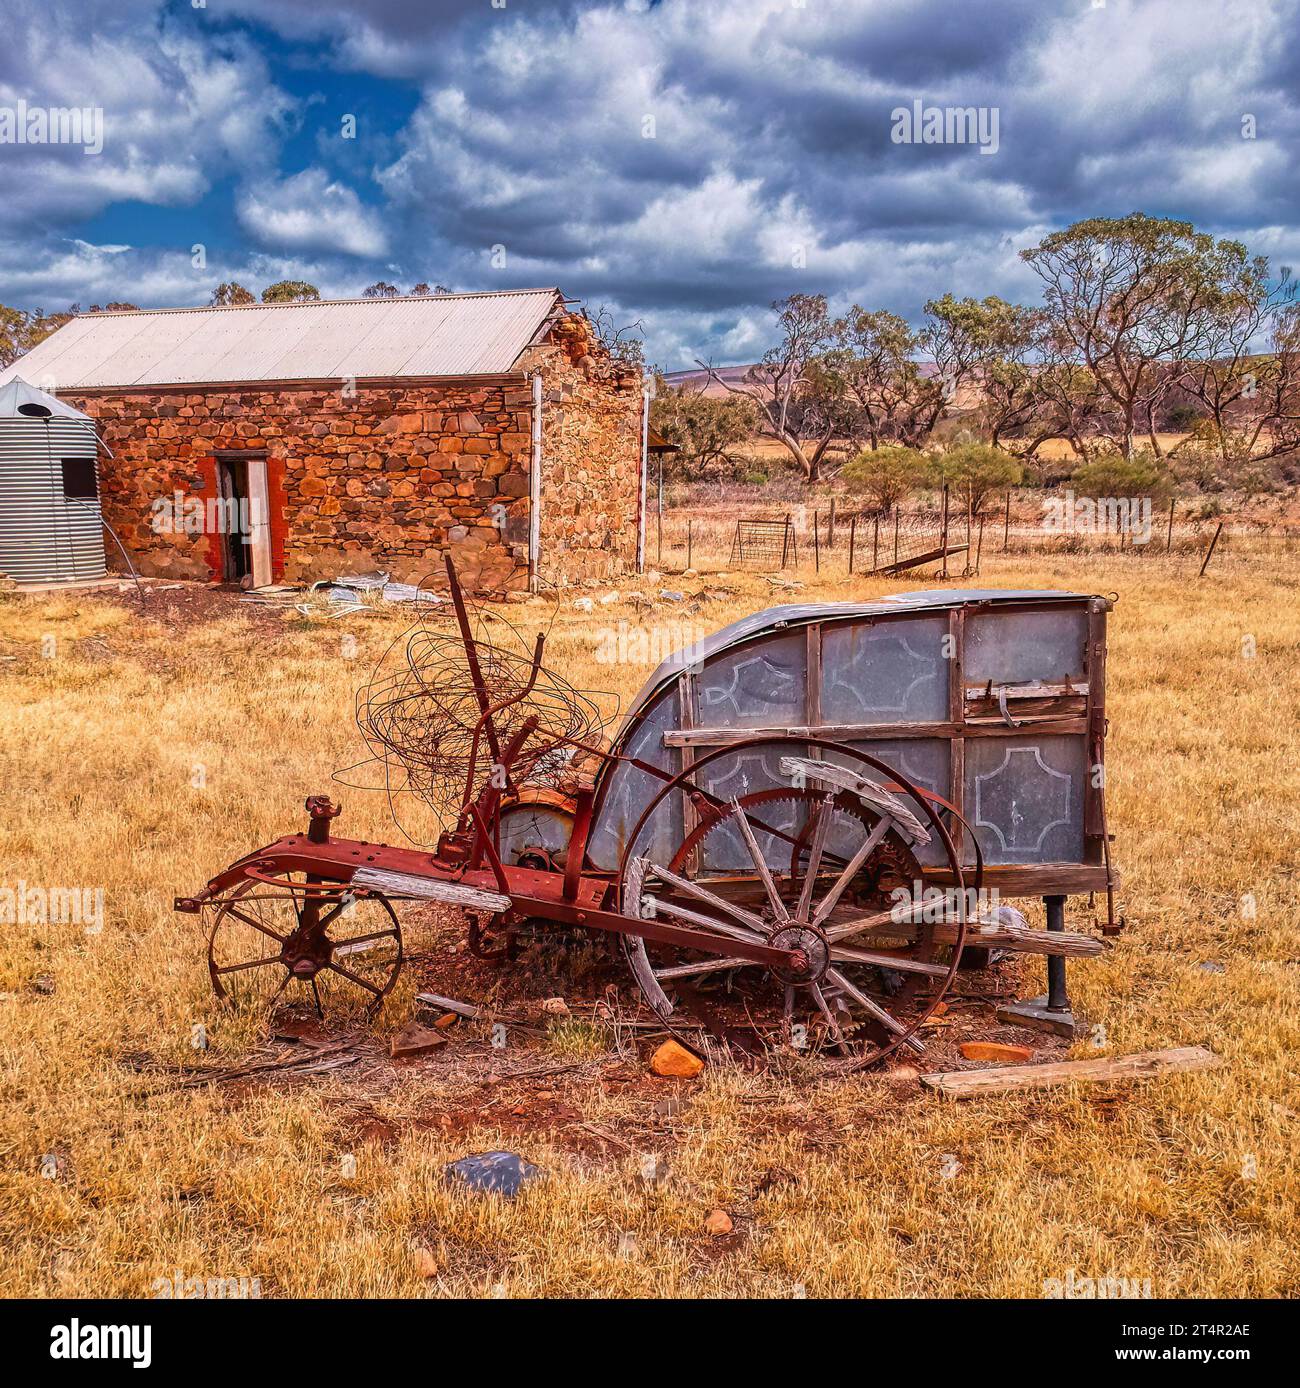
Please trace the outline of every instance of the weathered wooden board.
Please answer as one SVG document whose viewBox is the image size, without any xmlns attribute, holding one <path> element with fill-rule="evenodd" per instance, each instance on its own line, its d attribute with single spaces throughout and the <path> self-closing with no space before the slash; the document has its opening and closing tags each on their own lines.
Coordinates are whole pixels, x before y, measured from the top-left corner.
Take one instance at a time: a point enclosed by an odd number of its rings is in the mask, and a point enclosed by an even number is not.
<svg viewBox="0 0 1300 1388">
<path fill-rule="evenodd" d="M 352 884 L 376 889 L 392 896 L 409 896 L 456 905 L 472 910 L 496 913 L 510 909 L 510 898 L 504 895 L 465 885 L 417 875 L 371 868 L 358 868 L 352 877 Z"/>
<path fill-rule="evenodd" d="M 943 546 L 881 566 L 871 572 L 877 575 L 888 575 L 897 573 L 963 552 L 968 549 L 968 545 L 950 545 L 945 550 Z"/>
<path fill-rule="evenodd" d="M 1165 1074 L 1193 1072 L 1216 1068 L 1222 1059 L 1204 1047 L 1184 1047 L 1096 1060 L 1068 1061 L 1042 1065 L 1005 1066 L 975 1071 L 940 1072 L 921 1076 L 921 1084 L 954 1099 L 972 1098 L 984 1094 L 996 1094 L 1041 1088 L 1077 1082 L 1131 1081 L 1152 1078 Z"/>
</svg>

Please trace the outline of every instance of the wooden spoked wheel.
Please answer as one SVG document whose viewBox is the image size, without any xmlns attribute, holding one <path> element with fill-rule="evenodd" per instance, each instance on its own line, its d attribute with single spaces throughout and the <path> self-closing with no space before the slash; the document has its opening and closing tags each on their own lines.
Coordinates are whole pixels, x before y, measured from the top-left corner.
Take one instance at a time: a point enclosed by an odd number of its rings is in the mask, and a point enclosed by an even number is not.
<svg viewBox="0 0 1300 1388">
<path fill-rule="evenodd" d="M 750 793 L 706 814 L 665 864 L 635 858 L 624 881 L 624 913 L 699 926 L 735 939 L 801 950 L 811 966 L 806 977 L 783 977 L 759 964 L 628 938 L 628 960 L 644 996 L 659 1016 L 703 1018 L 717 1036 L 747 1028 L 765 1042 L 860 1065 L 870 1064 L 900 1046 L 921 1054 L 925 1046 L 916 1033 L 951 982 L 957 958 L 922 903 L 922 869 L 906 839 L 880 813 L 849 792 L 796 787 Z"/>
<path fill-rule="evenodd" d="M 292 874 L 275 882 L 246 879 L 213 904 L 209 943 L 209 972 L 216 996 L 235 1005 L 269 1009 L 281 1002 L 307 1002 L 320 1016 L 326 1011 L 349 1013 L 377 1007 L 393 985 L 402 964 L 402 931 L 390 903 L 382 894 L 351 890 L 346 884 Z"/>
</svg>

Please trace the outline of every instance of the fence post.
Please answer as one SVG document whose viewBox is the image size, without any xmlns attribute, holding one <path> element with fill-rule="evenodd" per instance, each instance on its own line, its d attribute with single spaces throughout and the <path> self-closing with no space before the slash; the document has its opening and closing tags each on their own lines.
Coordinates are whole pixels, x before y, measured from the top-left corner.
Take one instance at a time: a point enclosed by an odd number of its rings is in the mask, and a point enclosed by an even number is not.
<svg viewBox="0 0 1300 1388">
<path fill-rule="evenodd" d="M 1009 488 L 1006 498 L 1006 502 L 1004 528 L 1004 544 L 1003 553 L 1007 552 L 1009 545 L 1009 535 L 1011 504 L 1011 492 Z"/>
<path fill-rule="evenodd" d="M 854 570 L 855 548 L 857 516 L 856 514 L 851 518 L 850 527 L 850 533 L 848 563 L 848 574 L 852 577 Z"/>
<path fill-rule="evenodd" d="M 964 575 L 968 575 L 972 572 L 971 565 L 971 552 L 973 523 L 972 504 L 972 489 L 968 486 L 966 509 L 966 534 L 965 538 L 966 548 L 966 558 L 963 570 Z"/>
<path fill-rule="evenodd" d="M 896 503 L 894 512 L 895 520 L 894 527 L 893 560 L 894 564 L 897 564 L 899 560 L 899 535 L 900 513 Z"/>
<path fill-rule="evenodd" d="M 940 577 L 946 580 L 948 576 L 948 542 L 949 520 L 949 487 L 946 483 L 943 488 L 941 534 L 942 565 Z"/>
<path fill-rule="evenodd" d="M 1221 520 L 1217 526 L 1216 530 L 1202 564 L 1198 576 L 1204 576 L 1206 570 L 1216 548 L 1224 524 Z"/>
<path fill-rule="evenodd" d="M 1169 512 L 1167 534 L 1166 551 L 1167 555 L 1171 550 L 1173 525 L 1174 521 L 1175 500 L 1171 499 Z"/>
<path fill-rule="evenodd" d="M 985 519 L 982 514 L 979 518 L 978 538 L 974 572 L 977 576 L 980 571 L 980 566 L 982 554 L 982 546 L 985 523 Z"/>
<path fill-rule="evenodd" d="M 828 522 L 828 532 L 827 543 L 828 551 L 833 551 L 834 541 L 835 513 L 835 497 L 831 496 Z"/>
<path fill-rule="evenodd" d="M 688 518 L 687 556 L 687 569 L 693 568 L 693 521 Z"/>
<path fill-rule="evenodd" d="M 878 512 L 873 519 L 872 565 L 872 571 L 874 572 L 879 568 L 878 559 L 878 549 L 880 517 Z"/>
<path fill-rule="evenodd" d="M 815 510 L 813 521 L 814 556 L 815 564 L 815 573 L 820 573 L 820 551 L 819 528 L 819 513 Z"/>
</svg>

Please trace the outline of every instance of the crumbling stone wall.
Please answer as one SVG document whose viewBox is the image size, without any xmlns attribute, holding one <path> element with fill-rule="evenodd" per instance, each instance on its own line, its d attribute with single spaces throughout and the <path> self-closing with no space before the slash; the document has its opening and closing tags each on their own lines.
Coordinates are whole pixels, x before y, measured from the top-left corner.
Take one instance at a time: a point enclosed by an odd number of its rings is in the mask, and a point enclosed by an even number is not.
<svg viewBox="0 0 1300 1388">
<path fill-rule="evenodd" d="M 450 545 L 469 588 L 497 595 L 526 588 L 532 394 L 529 381 L 516 379 L 358 387 L 351 393 L 314 386 L 155 389 L 66 395 L 69 402 L 96 418 L 114 458 L 102 462 L 101 481 L 103 512 L 143 573 L 175 577 L 220 578 L 220 547 L 212 535 L 160 530 L 154 524 L 154 502 L 180 492 L 205 498 L 216 496 L 216 452 L 265 449 L 272 500 L 271 530 L 275 575 L 290 582 L 387 568 L 398 581 L 414 581 L 441 570 L 441 555 Z"/>
<path fill-rule="evenodd" d="M 543 383 L 539 578 L 544 582 L 562 584 L 584 578 L 610 579 L 635 569 L 642 440 L 643 383 L 640 370 L 612 359 L 596 338 L 588 319 L 572 313 L 556 321 L 546 342 L 524 354 L 518 365 L 527 371 L 541 370 Z"/>
</svg>

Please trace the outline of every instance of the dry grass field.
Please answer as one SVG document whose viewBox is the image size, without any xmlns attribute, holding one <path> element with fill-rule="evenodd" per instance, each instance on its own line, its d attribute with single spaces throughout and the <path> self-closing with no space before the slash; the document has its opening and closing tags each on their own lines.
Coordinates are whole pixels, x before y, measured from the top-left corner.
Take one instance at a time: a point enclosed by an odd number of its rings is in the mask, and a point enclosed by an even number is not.
<svg viewBox="0 0 1300 1388">
<path fill-rule="evenodd" d="M 1042 1296 L 1045 1278 L 1148 1278 L 1153 1296 L 1276 1296 L 1300 1294 L 1296 1058 L 1300 1050 L 1300 574 L 1227 558 L 1199 582 L 1192 562 L 1123 556 L 1007 557 L 986 565 L 982 585 L 1061 587 L 1119 594 L 1111 622 L 1109 808 L 1128 930 L 1106 956 L 1071 965 L 1075 1006 L 1100 1028 L 1080 1056 L 1204 1043 L 1224 1058 L 1222 1069 L 1122 1088 L 1082 1088 L 952 1103 L 921 1090 L 913 1072 L 888 1069 L 833 1083 L 717 1065 L 696 1082 L 653 1079 L 629 1035 L 579 1023 L 524 1031 L 502 1052 L 470 1025 L 430 1058 L 394 1065 L 382 1041 L 409 1016 L 417 980 L 445 981 L 449 924 L 412 919 L 408 947 L 421 952 L 346 1068 L 184 1088 L 183 1069 L 273 1054 L 259 1018 L 223 1012 L 210 996 L 198 919 L 172 914 L 171 901 L 250 848 L 300 826 L 304 795 L 329 789 L 345 804 L 339 834 L 392 839 L 382 799 L 330 785 L 331 771 L 357 758 L 352 693 L 405 622 L 399 614 L 332 621 L 261 611 L 197 589 L 156 592 L 144 616 L 131 596 L 0 597 L 0 884 L 103 887 L 103 930 L 28 922 L 0 925 L 0 1274 L 6 1295 L 150 1296 L 161 1278 L 257 1278 L 261 1296 Z M 507 609 L 526 630 L 555 618 L 550 661 L 578 684 L 630 696 L 648 669 L 595 662 L 601 626 L 682 621 L 679 607 L 640 617 L 626 601 L 585 615 L 543 600 Z M 455 1193 L 441 1179 L 446 1161 L 499 1146 L 518 1151 L 549 1173 L 513 1203 Z M 780 599 L 757 574 L 664 579 L 689 592 L 723 581 L 735 590 L 692 616 L 707 630 Z M 524 974 L 461 979 L 504 1000 L 566 987 Z M 891 585 L 822 575 L 800 598 L 868 597 Z M 734 1233 L 711 1239 L 703 1222 L 717 1206 L 732 1214 Z M 646 1153 L 667 1162 L 666 1180 L 641 1179 Z M 1088 927 L 1087 900 L 1073 899 L 1067 924 Z M 1029 962 L 1023 991 L 1037 990 L 1042 962 Z M 199 1022 L 212 1046 L 191 1046 Z"/>
</svg>

